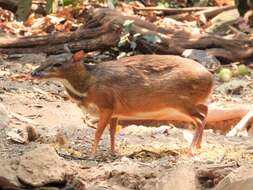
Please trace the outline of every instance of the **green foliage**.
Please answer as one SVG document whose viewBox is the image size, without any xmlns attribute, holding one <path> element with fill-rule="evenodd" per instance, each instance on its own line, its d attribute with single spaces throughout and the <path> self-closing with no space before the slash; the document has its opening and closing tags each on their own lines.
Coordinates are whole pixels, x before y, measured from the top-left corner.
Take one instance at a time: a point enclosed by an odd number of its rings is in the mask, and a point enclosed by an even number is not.
<svg viewBox="0 0 253 190">
<path fill-rule="evenodd" d="M 80 0 L 63 0 L 63 4 L 64 6 L 72 4 L 74 7 L 75 5 L 75 7 L 80 5 Z"/>
<path fill-rule="evenodd" d="M 131 49 L 135 50 L 133 49 L 135 49 L 137 45 L 135 41 L 137 37 L 137 35 L 134 35 L 133 39 L 131 41 L 130 38 L 130 33 L 129 33 L 133 23 L 135 22 L 132 20 L 126 20 L 123 25 L 122 27 L 123 29 L 123 35 L 122 35 L 118 44 L 118 47 L 121 47 L 127 44 L 130 44 Z"/>
<path fill-rule="evenodd" d="M 129 53 L 124 52 L 120 52 L 118 56 L 117 55 L 117 59 L 123 58 L 124 57 L 128 57 L 133 55 L 133 52 L 127 52 Z"/>
<path fill-rule="evenodd" d="M 117 0 L 107 0 L 107 5 L 110 9 L 114 9 L 117 3 Z"/>
<path fill-rule="evenodd" d="M 80 5 L 80 0 L 63 0 L 63 6 L 66 6 L 71 4 L 75 7 L 79 7 Z"/>
<path fill-rule="evenodd" d="M 81 0 L 47 0 L 46 11 L 48 14 L 51 13 L 56 13 L 59 9 L 60 7 L 65 6 L 72 4 L 75 8 L 78 8 L 80 5 Z"/>
<path fill-rule="evenodd" d="M 162 41 L 160 37 L 156 35 L 144 35 L 143 37 L 147 42 L 155 44 L 156 43 L 161 43 Z"/>
<path fill-rule="evenodd" d="M 73 0 L 63 0 L 63 5 L 65 6 L 71 4 Z"/>
<path fill-rule="evenodd" d="M 125 3 L 129 3 L 133 1 L 134 0 L 124 0 Z"/>
<path fill-rule="evenodd" d="M 169 8 L 170 6 L 170 2 L 166 1 L 159 1 L 161 2 L 157 2 L 157 6 L 160 7 Z"/>
<path fill-rule="evenodd" d="M 132 20 L 126 20 L 123 24 L 123 31 L 124 33 L 128 33 L 130 30 L 134 21 Z"/>
<path fill-rule="evenodd" d="M 47 14 L 52 13 L 56 13 L 58 11 L 60 3 L 61 4 L 62 4 L 64 3 L 60 0 L 47 0 L 46 10 Z"/>
<path fill-rule="evenodd" d="M 130 44 L 131 49 L 134 50 L 135 50 L 136 46 L 137 48 L 137 43 L 135 41 L 131 41 Z"/>
<path fill-rule="evenodd" d="M 128 33 L 124 34 L 124 35 L 120 37 L 120 41 L 118 43 L 118 47 L 121 47 L 125 45 L 130 42 L 129 38 L 130 34 Z"/>
</svg>

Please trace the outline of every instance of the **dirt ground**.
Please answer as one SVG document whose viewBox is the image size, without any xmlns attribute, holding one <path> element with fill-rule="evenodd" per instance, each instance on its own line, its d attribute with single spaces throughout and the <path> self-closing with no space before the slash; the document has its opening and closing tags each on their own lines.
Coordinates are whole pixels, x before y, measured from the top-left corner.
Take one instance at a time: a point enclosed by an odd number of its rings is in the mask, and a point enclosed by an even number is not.
<svg viewBox="0 0 253 190">
<path fill-rule="evenodd" d="M 53 144 L 58 151 L 59 155 L 69 162 L 75 162 L 82 165 L 87 168 L 86 179 L 90 186 L 99 186 L 103 189 L 140 189 L 138 190 L 158 189 L 163 182 L 163 177 L 172 169 L 181 166 L 193 168 L 197 171 L 201 190 L 214 187 L 223 177 L 235 168 L 245 164 L 253 164 L 253 142 L 252 137 L 228 137 L 212 133 L 210 130 L 205 131 L 203 144 L 203 148 L 193 157 L 188 156 L 187 149 L 190 143 L 188 139 L 189 131 L 175 128 L 172 126 L 162 126 L 158 128 L 139 126 L 134 125 L 118 130 L 117 139 L 117 156 L 111 156 L 108 151 L 109 145 L 109 138 L 107 130 L 103 136 L 95 159 L 91 159 L 90 154 L 90 150 L 95 130 L 87 125 L 83 119 L 84 117 L 78 107 L 68 99 L 66 94 L 61 84 L 56 82 L 48 81 L 13 80 L 17 75 L 30 73 L 39 63 L 45 59 L 45 55 L 35 55 L 13 56 L 8 59 L 0 58 L 0 99 L 12 116 L 8 127 L 0 128 L 0 159 L 13 158 L 18 157 L 28 151 L 29 151 L 42 144 Z M 210 102 L 225 101 L 234 102 L 253 103 L 253 85 L 250 77 L 246 78 L 237 78 L 227 83 L 218 82 L 215 76 L 216 84 L 214 95 L 211 97 Z M 22 144 L 14 142 L 8 137 L 8 133 L 14 129 L 21 129 L 27 126 L 31 126 L 35 128 L 39 136 L 35 141 L 28 143 Z M 28 122 L 14 116 L 17 114 L 29 119 Z M 216 175 L 211 175 L 212 171 L 216 171 Z M 214 166 L 216 170 L 211 170 Z"/>
</svg>

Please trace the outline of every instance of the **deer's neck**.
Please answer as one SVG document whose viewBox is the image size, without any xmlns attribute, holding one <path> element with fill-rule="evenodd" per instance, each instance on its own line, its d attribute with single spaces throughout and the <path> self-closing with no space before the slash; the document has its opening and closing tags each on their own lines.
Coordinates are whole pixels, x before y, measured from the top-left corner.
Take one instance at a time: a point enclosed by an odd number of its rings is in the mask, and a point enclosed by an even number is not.
<svg viewBox="0 0 253 190">
<path fill-rule="evenodd" d="M 62 82 L 66 90 L 70 96 L 76 99 L 82 99 L 86 97 L 87 97 L 87 91 L 89 89 L 84 87 L 86 86 L 82 86 L 82 88 L 81 88 L 78 86 L 73 85 L 72 83 L 67 80 L 64 79 L 60 82 Z M 80 85 L 82 85 L 81 83 Z M 84 83 L 83 85 L 85 85 Z"/>
</svg>

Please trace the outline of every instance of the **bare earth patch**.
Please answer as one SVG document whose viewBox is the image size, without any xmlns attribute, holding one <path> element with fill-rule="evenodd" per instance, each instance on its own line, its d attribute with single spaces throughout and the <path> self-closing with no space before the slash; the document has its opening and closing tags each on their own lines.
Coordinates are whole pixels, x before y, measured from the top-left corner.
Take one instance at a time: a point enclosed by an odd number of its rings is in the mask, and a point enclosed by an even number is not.
<svg viewBox="0 0 253 190">
<path fill-rule="evenodd" d="M 33 63 L 44 60 L 44 55 L 37 54 L 9 60 L 0 59 L 0 100 L 11 116 L 9 125 L 0 129 L 0 161 L 15 159 L 19 159 L 30 152 L 48 144 L 56 150 L 57 154 L 67 167 L 65 174 L 62 179 L 55 184 L 50 182 L 49 186 L 59 189 L 69 188 L 76 189 L 133 189 L 137 190 L 168 189 L 203 189 L 212 188 L 231 172 L 241 166 L 252 164 L 253 160 L 253 142 L 252 137 L 231 137 L 215 134 L 211 131 L 205 131 L 202 148 L 193 158 L 186 153 L 189 146 L 187 139 L 188 131 L 171 126 L 151 127 L 138 126 L 134 125 L 118 130 L 117 139 L 117 155 L 113 156 L 107 151 L 109 147 L 109 136 L 107 131 L 103 136 L 98 151 L 97 157 L 93 159 L 89 156 L 95 130 L 87 125 L 82 118 L 84 117 L 78 107 L 68 99 L 61 84 L 53 82 L 24 80 L 15 78 L 16 75 L 29 74 L 37 65 Z M 216 89 L 211 101 L 221 101 L 251 103 L 253 98 L 253 86 L 251 81 L 245 78 L 238 78 L 228 83 L 221 83 L 216 80 Z M 8 134 L 15 129 L 19 130 L 22 136 L 28 126 L 34 127 L 37 137 L 31 142 L 27 141 L 23 144 L 14 142 Z M 37 179 L 40 186 L 47 185 L 42 183 Z M 48 153 L 46 150 L 41 157 Z M 48 167 L 57 167 L 52 165 Z M 178 179 L 182 180 L 176 183 Z"/>
</svg>

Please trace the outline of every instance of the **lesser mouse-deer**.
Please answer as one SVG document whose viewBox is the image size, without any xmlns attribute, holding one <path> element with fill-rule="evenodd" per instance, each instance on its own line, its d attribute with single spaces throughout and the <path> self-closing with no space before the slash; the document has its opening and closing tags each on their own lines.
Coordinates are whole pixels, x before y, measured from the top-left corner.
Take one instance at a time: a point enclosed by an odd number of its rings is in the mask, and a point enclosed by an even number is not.
<svg viewBox="0 0 253 190">
<path fill-rule="evenodd" d="M 191 145 L 191 149 L 200 148 L 205 121 L 208 109 L 207 104 L 207 100 L 212 90 L 213 83 L 211 73 L 198 62 L 178 56 L 168 55 L 138 55 L 124 58 L 114 61 L 103 62 L 99 64 L 95 65 L 84 64 L 79 52 L 60 62 L 48 61 L 33 71 L 32 76 L 39 79 L 53 79 L 61 81 L 69 95 L 73 98 L 82 110 L 100 118 L 98 124 L 95 134 L 95 140 L 92 149 L 92 154 L 95 155 L 98 143 L 105 128 L 109 123 L 110 129 L 111 151 L 114 152 L 115 148 L 115 131 L 118 119 L 134 119 L 143 120 L 147 119 L 158 120 L 177 120 L 191 122 L 196 126 L 196 131 Z"/>
</svg>

